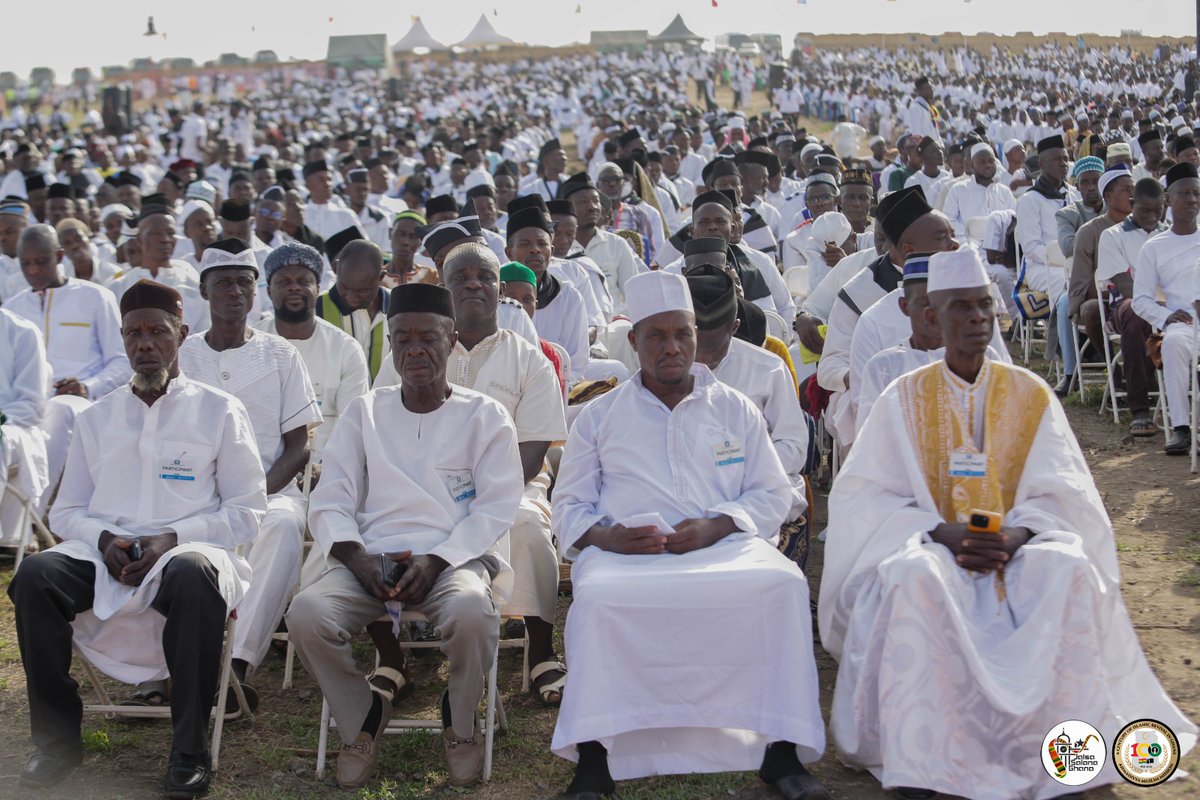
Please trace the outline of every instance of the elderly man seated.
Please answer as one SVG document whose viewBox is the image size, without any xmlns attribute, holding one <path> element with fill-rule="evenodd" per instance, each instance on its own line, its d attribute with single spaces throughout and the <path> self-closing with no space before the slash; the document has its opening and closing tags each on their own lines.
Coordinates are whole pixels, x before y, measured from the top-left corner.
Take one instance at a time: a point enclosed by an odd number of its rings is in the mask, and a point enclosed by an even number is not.
<svg viewBox="0 0 1200 800">
<path fill-rule="evenodd" d="M 8 311 L 33 323 L 40 331 L 51 367 L 52 383 L 48 384 L 49 397 L 42 426 L 45 431 L 50 483 L 40 499 L 42 508 L 48 503 L 54 486 L 62 474 L 77 415 L 94 401 L 129 379 L 129 362 L 122 352 L 119 315 L 115 298 L 109 290 L 94 283 L 66 276 L 62 266 L 63 251 L 54 229 L 47 225 L 34 225 L 23 230 L 18 245 L 20 268 L 28 288 L 7 300 L 4 306 Z"/>
<path fill-rule="evenodd" d="M 1152 717 L 1178 732 L 1182 755 L 1196 743 L 1196 728 L 1167 697 L 1143 656 L 1123 602 L 1112 527 L 1061 405 L 1039 375 L 986 357 L 996 308 L 979 256 L 968 248 L 930 256 L 925 317 L 940 328 L 945 357 L 900 376 L 881 393 L 832 489 L 819 611 L 822 642 L 839 663 L 830 727 L 842 761 L 869 771 L 905 798 L 932 798 L 938 793 L 988 800 L 1041 800 L 1074 795 L 1036 763 L 1048 732 L 1066 720 L 1088 721 L 1110 742 L 1129 720 Z M 1120 782 L 1115 769 L 1106 765 L 1092 785 Z M 955 758 L 927 757 L 953 751 Z"/>
<path fill-rule="evenodd" d="M 42 341 L 36 326 L 0 307 L 0 437 L 0 549 L 20 546 L 23 540 L 21 525 L 24 514 L 23 504 L 6 488 L 10 486 L 26 498 L 36 500 L 47 487 L 48 477 L 45 438 L 40 428 L 46 405 L 46 389 L 50 379 L 50 368 Z"/>
<path fill-rule="evenodd" d="M 552 745 L 553 752 L 579 763 L 565 798 L 583 800 L 612 795 L 614 778 L 761 768 L 759 776 L 790 800 L 828 798 L 827 792 L 800 762 L 818 760 L 824 747 L 807 582 L 801 570 L 773 547 L 791 503 L 791 486 L 759 410 L 749 399 L 717 380 L 708 368 L 696 362 L 696 323 L 687 282 L 682 276 L 656 271 L 631 278 L 627 285 L 633 344 L 643 369 L 627 382 L 587 406 L 574 423 L 565 448 L 554 493 L 553 528 L 564 556 L 573 559 L 574 598 L 565 632 L 570 675 Z"/>
<path fill-rule="evenodd" d="M 515 520 L 525 487 L 514 422 L 498 401 L 448 382 L 446 361 L 457 340 L 451 295 L 446 289 L 425 284 L 405 284 L 392 289 L 388 310 L 392 357 L 401 385 L 378 389 L 350 401 L 325 448 L 321 483 L 311 496 L 309 525 L 326 562 L 324 573 L 296 596 L 287 614 L 287 626 L 301 660 L 323 691 L 344 743 L 338 758 L 337 781 L 343 788 L 363 785 L 374 771 L 380 740 L 393 710 L 389 695 L 374 691 L 354 662 L 350 639 L 368 624 L 391 612 L 398 632 L 400 605 L 425 614 L 439 631 L 449 664 L 449 687 L 440 704 L 450 780 L 455 786 L 471 785 L 482 778 L 484 751 L 475 713 L 499 638 L 499 618 L 493 593 L 505 598 L 512 585 L 512 572 L 496 547 Z"/>
<path fill-rule="evenodd" d="M 177 367 L 177 351 L 187 335 L 181 295 L 173 288 L 142 280 L 128 289 L 121 300 L 122 331 L 134 378 L 80 413 L 60 491 L 51 513 L 51 527 L 65 542 L 23 561 L 9 588 L 26 678 L 35 753 L 21 773 L 21 785 L 38 788 L 58 783 L 80 763 L 82 704 L 69 672 L 72 641 L 99 670 L 128 683 L 171 677 L 173 738 L 165 785 L 166 797 L 196 797 L 208 789 L 210 778 L 207 726 L 216 691 L 225 622 L 246 591 L 250 569 L 234 550 L 254 537 L 266 507 L 265 477 L 245 407 L 228 394 L 188 380 Z"/>
</svg>

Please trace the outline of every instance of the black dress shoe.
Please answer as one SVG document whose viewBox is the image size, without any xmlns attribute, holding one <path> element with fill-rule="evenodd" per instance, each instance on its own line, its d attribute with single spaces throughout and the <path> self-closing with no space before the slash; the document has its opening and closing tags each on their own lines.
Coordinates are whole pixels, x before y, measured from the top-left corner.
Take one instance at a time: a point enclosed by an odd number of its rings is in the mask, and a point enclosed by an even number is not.
<svg viewBox="0 0 1200 800">
<path fill-rule="evenodd" d="M 787 800 L 830 800 L 830 795 L 821 782 L 813 775 L 805 773 L 803 774 L 787 775 L 771 784 L 780 795 Z"/>
<path fill-rule="evenodd" d="M 1053 388 L 1054 393 L 1060 398 L 1064 398 L 1070 393 L 1073 380 L 1073 376 L 1067 375 L 1062 378 Z"/>
<path fill-rule="evenodd" d="M 905 800 L 928 800 L 937 796 L 937 792 L 927 789 L 908 787 L 901 787 L 896 790 L 896 794 Z"/>
<path fill-rule="evenodd" d="M 607 800 L 615 796 L 610 793 L 601 793 L 589 791 L 584 792 L 570 793 L 565 793 L 559 796 L 559 800 Z"/>
<path fill-rule="evenodd" d="M 1189 439 L 1190 435 L 1190 429 L 1186 427 L 1179 427 L 1172 430 L 1164 447 L 1164 453 L 1168 455 L 1182 455 L 1189 452 L 1190 443 Z"/>
<path fill-rule="evenodd" d="M 164 796 L 170 800 L 189 800 L 203 795 L 208 791 L 211 781 L 211 769 L 207 759 L 201 760 L 195 758 L 172 754 L 164 785 Z"/>
<path fill-rule="evenodd" d="M 82 752 L 64 756 L 56 756 L 41 752 L 37 752 L 30 757 L 22 771 L 20 778 L 20 785 L 28 787 L 48 787 L 58 784 L 72 772 L 82 761 Z"/>
</svg>

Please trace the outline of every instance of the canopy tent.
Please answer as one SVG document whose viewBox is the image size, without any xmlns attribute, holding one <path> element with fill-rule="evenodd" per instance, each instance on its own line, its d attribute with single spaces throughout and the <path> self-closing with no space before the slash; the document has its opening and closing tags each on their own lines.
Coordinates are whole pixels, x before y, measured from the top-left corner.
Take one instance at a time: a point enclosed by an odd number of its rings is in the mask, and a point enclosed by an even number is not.
<svg viewBox="0 0 1200 800">
<path fill-rule="evenodd" d="M 681 14 L 677 14 L 671 23 L 657 36 L 651 37 L 650 42 L 657 44 L 680 44 L 698 46 L 704 42 L 704 37 L 697 35 L 688 28 L 682 18 Z"/>
<path fill-rule="evenodd" d="M 470 33 L 462 40 L 456 43 L 454 47 L 465 49 L 490 47 L 514 44 L 513 40 L 498 33 L 487 19 L 486 15 L 482 15 Z"/>
<path fill-rule="evenodd" d="M 392 53 L 407 53 L 422 48 L 432 51 L 438 51 L 447 50 L 446 46 L 434 39 L 427 30 L 420 18 L 416 17 L 409 32 L 392 46 Z"/>
</svg>

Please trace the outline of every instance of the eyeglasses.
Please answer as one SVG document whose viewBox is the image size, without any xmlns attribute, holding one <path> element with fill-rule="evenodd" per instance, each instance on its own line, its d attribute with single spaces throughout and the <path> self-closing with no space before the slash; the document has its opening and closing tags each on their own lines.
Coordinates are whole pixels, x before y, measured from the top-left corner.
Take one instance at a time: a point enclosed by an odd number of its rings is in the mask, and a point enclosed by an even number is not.
<svg viewBox="0 0 1200 800">
<path fill-rule="evenodd" d="M 807 201 L 809 205 L 821 204 L 833 202 L 836 198 L 836 195 L 830 194 L 824 194 L 820 195 L 816 195 L 809 197 Z"/>
<path fill-rule="evenodd" d="M 277 220 L 281 220 L 283 217 L 283 211 L 275 211 L 263 208 L 258 210 L 258 215 L 265 218 Z"/>
</svg>

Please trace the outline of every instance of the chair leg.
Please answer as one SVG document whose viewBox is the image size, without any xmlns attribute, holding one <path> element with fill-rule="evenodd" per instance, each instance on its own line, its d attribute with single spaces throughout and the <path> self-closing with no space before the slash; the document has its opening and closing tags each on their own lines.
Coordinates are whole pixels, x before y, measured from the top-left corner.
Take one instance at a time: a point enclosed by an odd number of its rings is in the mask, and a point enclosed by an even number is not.
<svg viewBox="0 0 1200 800">
<path fill-rule="evenodd" d="M 523 653 L 522 682 L 522 686 L 521 690 L 523 695 L 530 693 L 530 676 L 529 647 L 529 637 L 527 628 L 524 636 Z"/>
<path fill-rule="evenodd" d="M 493 749 L 495 734 L 495 724 L 497 713 L 497 699 L 498 647 L 487 677 L 487 690 L 486 694 L 487 702 L 484 724 L 485 740 L 485 748 L 483 774 L 483 780 L 486 782 L 490 780 L 492 768 Z"/>
<path fill-rule="evenodd" d="M 294 662 L 295 658 L 294 646 L 289 636 L 287 640 L 284 675 L 282 685 L 282 689 L 287 690 L 291 689 L 293 685 Z"/>
<path fill-rule="evenodd" d="M 214 715 L 211 749 L 211 766 L 213 773 L 217 772 L 219 764 L 219 755 L 225 715 L 224 711 L 228 694 L 232 672 L 232 649 L 236 628 L 236 617 L 231 615 L 226 630 L 224 643 L 221 656 L 221 671 L 217 702 Z M 248 710 L 239 685 L 237 691 L 243 712 Z"/>
<path fill-rule="evenodd" d="M 328 740 L 330 728 L 330 708 L 327 700 L 323 697 L 320 726 L 319 733 L 317 759 L 315 774 L 317 780 L 323 780 L 325 776 L 327 751 Z"/>
<path fill-rule="evenodd" d="M 30 541 L 31 533 L 31 518 L 33 515 L 29 502 L 25 501 L 20 503 L 20 511 L 18 517 L 18 525 L 17 529 L 20 533 L 17 543 L 17 547 L 14 559 L 14 573 L 20 566 Z"/>
</svg>

